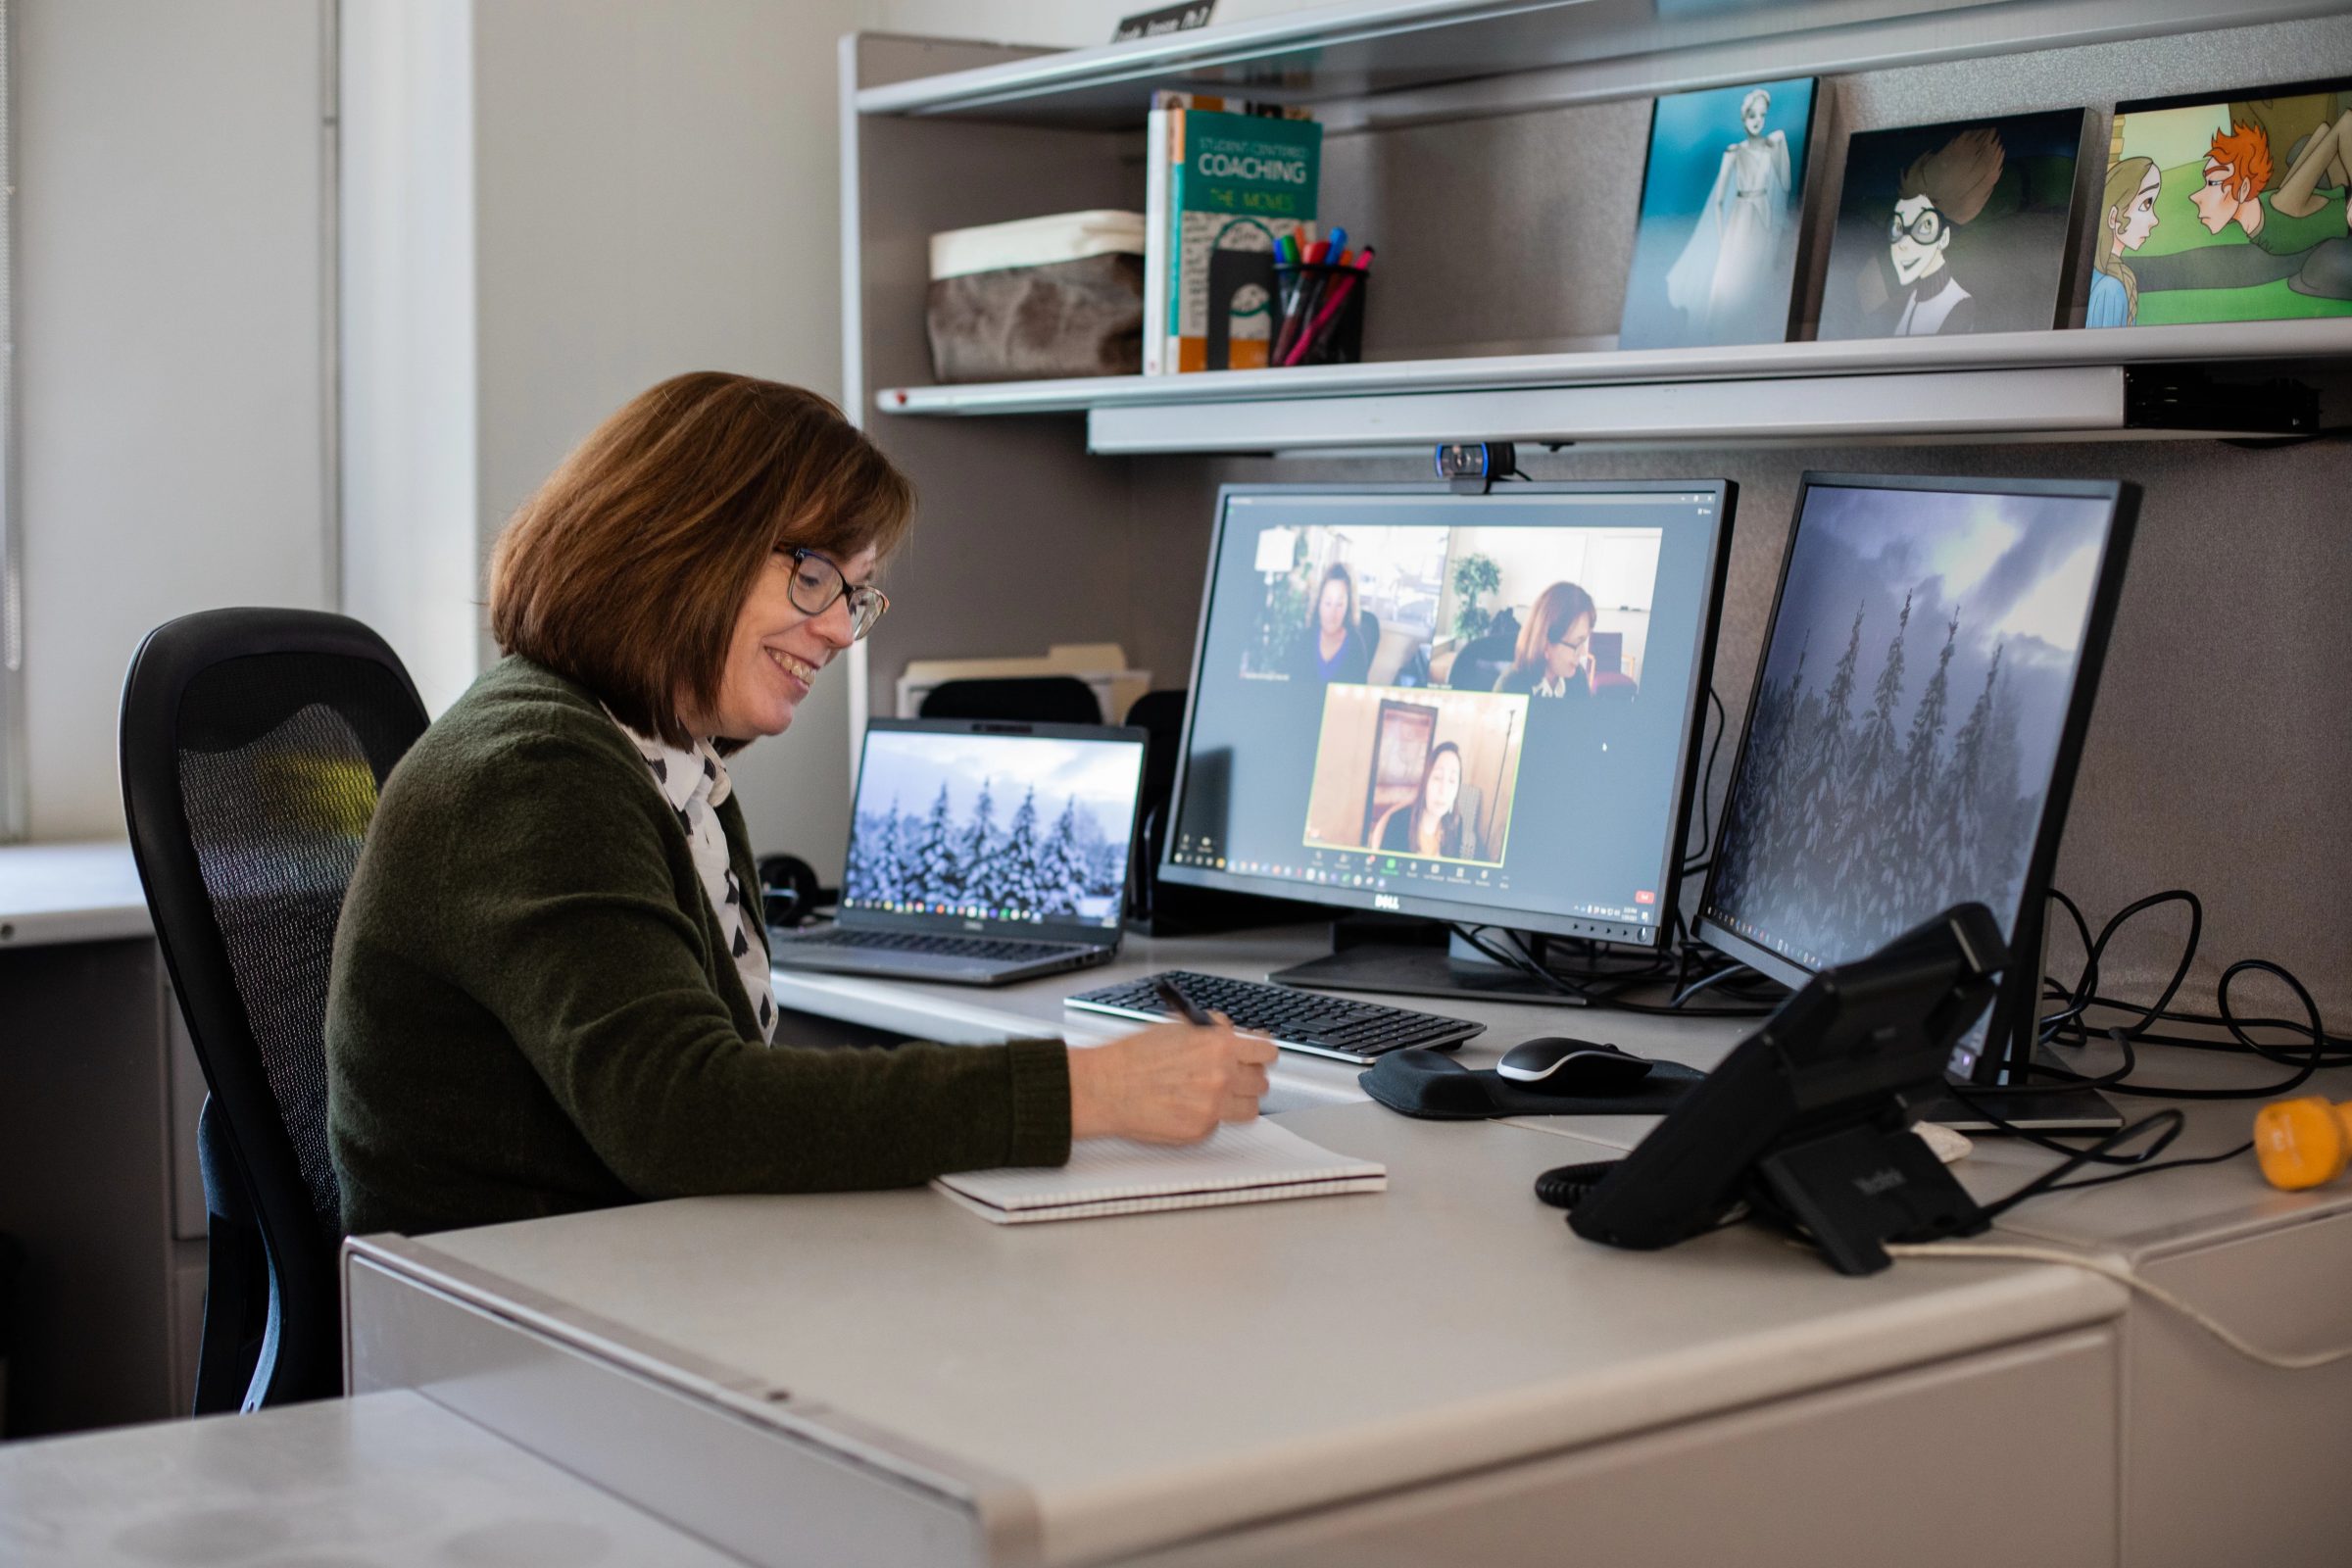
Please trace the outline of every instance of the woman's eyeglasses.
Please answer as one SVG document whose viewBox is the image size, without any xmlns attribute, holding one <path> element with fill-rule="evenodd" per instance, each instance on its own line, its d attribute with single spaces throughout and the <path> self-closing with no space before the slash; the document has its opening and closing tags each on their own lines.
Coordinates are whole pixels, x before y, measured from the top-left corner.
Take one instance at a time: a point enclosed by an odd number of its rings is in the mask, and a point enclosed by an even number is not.
<svg viewBox="0 0 2352 1568">
<path fill-rule="evenodd" d="M 886 594 L 870 585 L 851 586 L 837 564 L 808 547 L 777 547 L 774 554 L 787 559 L 791 571 L 788 591 L 795 608 L 812 617 L 822 614 L 846 595 L 854 640 L 862 639 L 887 611 L 889 604 Z"/>
</svg>

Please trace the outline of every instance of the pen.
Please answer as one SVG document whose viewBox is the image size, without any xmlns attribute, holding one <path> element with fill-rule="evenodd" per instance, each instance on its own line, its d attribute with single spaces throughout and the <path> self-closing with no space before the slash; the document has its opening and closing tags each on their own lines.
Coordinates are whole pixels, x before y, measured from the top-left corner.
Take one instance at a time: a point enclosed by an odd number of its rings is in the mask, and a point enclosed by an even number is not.
<svg viewBox="0 0 2352 1568">
<path fill-rule="evenodd" d="M 1162 1003 L 1172 1013 L 1197 1026 L 1213 1025 L 1214 1019 L 1196 1004 L 1167 977 L 1160 976 L 1153 979 L 1153 988 Z"/>
<path fill-rule="evenodd" d="M 1277 364 L 1296 365 L 1309 350 L 1316 337 L 1333 321 L 1351 291 L 1366 272 L 1376 252 L 1374 247 L 1367 245 L 1359 255 L 1353 268 L 1339 278 L 1337 282 L 1318 303 L 1320 307 L 1314 314 L 1311 323 L 1295 335 L 1285 356 Z"/>
<path fill-rule="evenodd" d="M 1268 360 L 1269 366 L 1288 363 L 1288 354 L 1320 293 L 1316 269 L 1335 253 L 1329 249 L 1330 241 L 1317 241 L 1306 248 L 1289 309 L 1280 323 Z M 1335 229 L 1335 235 L 1345 232 Z"/>
</svg>

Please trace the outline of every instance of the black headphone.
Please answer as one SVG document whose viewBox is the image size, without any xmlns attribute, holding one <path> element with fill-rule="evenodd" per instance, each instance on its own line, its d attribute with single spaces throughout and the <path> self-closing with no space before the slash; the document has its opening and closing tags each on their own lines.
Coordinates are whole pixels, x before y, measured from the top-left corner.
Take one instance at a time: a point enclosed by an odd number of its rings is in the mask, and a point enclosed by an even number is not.
<svg viewBox="0 0 2352 1568">
<path fill-rule="evenodd" d="M 757 874 L 762 901 L 764 921 L 770 926 L 793 927 L 810 919 L 818 906 L 822 892 L 813 868 L 797 857 L 779 854 L 758 858 Z"/>
</svg>

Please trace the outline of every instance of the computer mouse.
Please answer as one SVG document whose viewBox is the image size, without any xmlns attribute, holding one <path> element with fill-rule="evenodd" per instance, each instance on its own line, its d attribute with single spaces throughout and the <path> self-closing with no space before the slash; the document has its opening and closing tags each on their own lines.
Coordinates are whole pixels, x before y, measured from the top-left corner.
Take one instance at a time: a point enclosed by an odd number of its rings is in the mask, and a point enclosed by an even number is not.
<svg viewBox="0 0 2352 1568">
<path fill-rule="evenodd" d="M 1496 1070 L 1502 1079 L 1536 1093 L 1570 1095 L 1602 1095 L 1629 1090 L 1648 1074 L 1652 1063 L 1609 1045 L 1563 1037 L 1538 1037 L 1521 1043 L 1503 1054 Z"/>
</svg>

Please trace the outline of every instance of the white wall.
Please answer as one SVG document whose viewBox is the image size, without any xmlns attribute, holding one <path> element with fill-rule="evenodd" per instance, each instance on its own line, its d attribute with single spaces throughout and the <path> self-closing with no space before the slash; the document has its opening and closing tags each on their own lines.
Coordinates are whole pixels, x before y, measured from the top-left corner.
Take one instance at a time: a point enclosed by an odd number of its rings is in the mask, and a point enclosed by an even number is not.
<svg viewBox="0 0 2352 1568">
<path fill-rule="evenodd" d="M 438 711 L 480 667 L 480 561 L 499 520 L 598 417 L 661 375 L 716 365 L 839 392 L 838 161 L 833 39 L 859 26 L 1069 45 L 1102 42 L 1130 3 L 915 0 L 703 0 L 685 9 L 619 0 L 342 0 L 343 534 L 329 549 L 324 446 L 324 23 L 330 0 L 18 0 L 20 512 L 24 552 L 28 827 L 36 840 L 121 834 L 113 747 L 121 676 L 140 635 L 171 615 L 224 603 L 342 606 L 384 630 Z M 828 873 L 846 823 L 847 694 L 820 686 L 790 738 L 746 753 L 737 770 L 757 844 L 810 853 Z M 1220 22 L 1293 8 L 1279 0 L 1222 0 Z"/>
<path fill-rule="evenodd" d="M 145 631 L 179 612 L 235 603 L 321 607 L 329 602 L 322 445 L 321 26 L 316 0 L 18 0 L 14 92 L 19 166 L 17 340 L 29 836 L 39 840 L 122 834 L 114 753 L 119 696 L 127 662 Z"/>
<path fill-rule="evenodd" d="M 343 0 L 340 26 L 341 572 L 343 609 L 382 634 L 405 662 L 428 710 L 437 713 L 464 691 L 477 672 L 478 485 L 471 6 L 466 0 Z"/>
<path fill-rule="evenodd" d="M 834 39 L 861 24 L 854 0 L 702 0 L 686 11 L 620 0 L 494 0 L 474 5 L 474 111 L 479 423 L 478 537 L 483 551 L 506 516 L 599 420 L 650 383 L 691 368 L 729 368 L 840 395 L 839 170 Z M 794 851 L 836 877 L 848 824 L 846 663 L 819 683 L 787 736 L 752 747 L 731 765 L 756 849 Z"/>
</svg>

